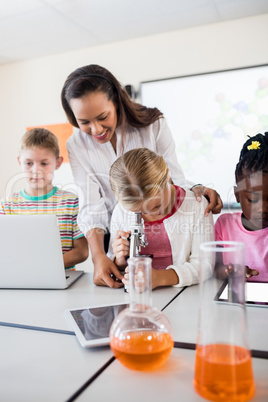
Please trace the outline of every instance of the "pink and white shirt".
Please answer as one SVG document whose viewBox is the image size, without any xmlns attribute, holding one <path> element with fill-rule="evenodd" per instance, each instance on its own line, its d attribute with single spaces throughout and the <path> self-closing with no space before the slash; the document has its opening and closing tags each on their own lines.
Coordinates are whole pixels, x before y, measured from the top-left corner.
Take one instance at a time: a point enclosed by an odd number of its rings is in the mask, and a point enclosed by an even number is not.
<svg viewBox="0 0 268 402">
<path fill-rule="evenodd" d="M 241 218 L 242 212 L 235 212 L 237 213 L 223 214 L 217 219 L 215 226 L 215 239 L 221 241 L 236 241 L 243 242 L 245 246 L 245 262 L 248 267 L 259 271 L 259 275 L 248 279 L 249 281 L 268 282 L 268 228 L 266 228 L 254 231 L 250 231 L 244 228 Z"/>
<path fill-rule="evenodd" d="M 214 240 L 214 231 L 213 218 L 211 213 L 206 217 L 203 215 L 208 204 L 207 200 L 203 197 L 201 202 L 196 201 L 193 191 L 186 190 L 185 195 L 180 205 L 175 207 L 176 211 L 164 218 L 162 223 L 166 238 L 162 250 L 165 254 L 161 262 L 159 257 L 160 268 L 165 269 L 174 269 L 179 278 L 179 284 L 174 286 L 181 287 L 188 286 L 199 283 L 199 272 L 200 268 L 199 257 L 199 248 L 201 243 Z M 112 244 L 118 230 L 126 231 L 131 230 L 135 221 L 135 213 L 125 209 L 118 203 L 113 211 L 110 228 L 111 236 L 108 256 L 113 260 Z M 149 241 L 146 254 L 152 254 L 156 253 L 155 246 L 155 242 L 164 241 L 160 234 L 152 232 Z M 211 276 L 212 266 L 207 266 L 206 269 L 208 271 L 207 276 Z M 145 255 L 145 247 L 141 253 Z M 181 187 L 179 191 L 185 191 Z"/>
<path fill-rule="evenodd" d="M 145 229 L 145 233 L 147 238 L 148 244 L 147 246 L 142 248 L 142 252 L 139 254 L 153 254 L 153 261 L 152 266 L 156 269 L 164 269 L 173 263 L 172 258 L 172 252 L 170 243 L 164 224 L 164 220 L 168 218 L 174 214 L 178 210 L 182 203 L 185 197 L 185 190 L 179 187 L 175 186 L 176 192 L 176 200 L 172 209 L 169 214 L 160 220 L 148 222 L 144 222 Z"/>
</svg>

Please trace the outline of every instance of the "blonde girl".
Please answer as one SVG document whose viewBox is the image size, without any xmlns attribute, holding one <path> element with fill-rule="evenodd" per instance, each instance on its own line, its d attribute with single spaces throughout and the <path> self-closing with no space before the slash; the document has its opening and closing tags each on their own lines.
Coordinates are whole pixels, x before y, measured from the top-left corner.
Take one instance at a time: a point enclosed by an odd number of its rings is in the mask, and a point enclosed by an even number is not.
<svg viewBox="0 0 268 402">
<path fill-rule="evenodd" d="M 193 193 L 173 184 L 169 174 L 169 170 L 163 157 L 145 148 L 139 148 L 127 152 L 116 160 L 110 170 L 110 186 L 119 203 L 115 208 L 111 220 L 111 238 L 109 255 L 119 270 L 125 269 L 127 265 L 127 258 L 129 254 L 129 243 L 128 239 L 134 219 L 135 212 L 141 212 L 144 222 L 148 245 L 142 249 L 142 254 L 153 254 L 152 287 L 165 286 L 187 286 L 199 283 L 199 269 L 198 256 L 200 243 L 214 239 L 214 232 L 213 221 L 211 213 L 203 216 L 208 204 L 204 196 L 198 204 Z M 128 279 L 127 273 L 122 281 L 126 283 Z"/>
</svg>

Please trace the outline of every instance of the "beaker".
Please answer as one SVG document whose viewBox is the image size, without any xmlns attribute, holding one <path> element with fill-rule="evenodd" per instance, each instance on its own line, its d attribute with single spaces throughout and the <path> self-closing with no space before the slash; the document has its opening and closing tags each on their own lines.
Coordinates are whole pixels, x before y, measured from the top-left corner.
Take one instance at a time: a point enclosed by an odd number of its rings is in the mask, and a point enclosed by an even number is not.
<svg viewBox="0 0 268 402">
<path fill-rule="evenodd" d="M 199 324 L 196 351 L 194 386 L 197 392 L 203 397 L 212 401 L 236 402 L 249 400 L 254 394 L 255 386 L 253 376 L 251 355 L 248 346 L 245 301 L 245 282 L 246 276 L 245 272 L 244 249 L 243 243 L 235 242 L 208 242 L 200 245 L 200 285 Z"/>
<path fill-rule="evenodd" d="M 160 311 L 152 306 L 151 273 L 151 258 L 145 257 L 134 257 L 128 259 L 129 273 L 129 285 L 130 307 L 121 312 L 115 319 L 110 330 L 110 345 L 115 357 L 125 366 L 131 369 L 146 371 L 156 369 L 165 363 L 171 353 L 174 343 L 171 333 L 171 326 L 166 316 Z"/>
</svg>

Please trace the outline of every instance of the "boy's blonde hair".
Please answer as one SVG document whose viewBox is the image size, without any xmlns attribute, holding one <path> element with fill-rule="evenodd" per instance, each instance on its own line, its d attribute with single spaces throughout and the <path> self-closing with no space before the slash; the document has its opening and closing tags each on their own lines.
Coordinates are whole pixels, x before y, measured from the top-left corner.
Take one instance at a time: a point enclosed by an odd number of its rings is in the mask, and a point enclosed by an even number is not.
<svg viewBox="0 0 268 402">
<path fill-rule="evenodd" d="M 162 156 L 161 156 L 146 148 L 138 148 L 127 152 L 116 160 L 111 167 L 110 172 L 110 182 L 111 188 L 117 199 L 123 207 L 129 210 L 134 210 L 139 208 L 142 201 L 155 197 L 159 192 L 163 190 L 168 180 L 169 171 L 167 165 Z"/>
<path fill-rule="evenodd" d="M 23 136 L 20 143 L 19 152 L 21 155 L 21 152 L 27 149 L 35 147 L 42 148 L 50 150 L 55 154 L 56 158 L 58 158 L 60 153 L 58 141 L 57 137 L 51 132 L 48 130 L 44 128 L 34 128 L 32 129 L 27 131 Z"/>
</svg>

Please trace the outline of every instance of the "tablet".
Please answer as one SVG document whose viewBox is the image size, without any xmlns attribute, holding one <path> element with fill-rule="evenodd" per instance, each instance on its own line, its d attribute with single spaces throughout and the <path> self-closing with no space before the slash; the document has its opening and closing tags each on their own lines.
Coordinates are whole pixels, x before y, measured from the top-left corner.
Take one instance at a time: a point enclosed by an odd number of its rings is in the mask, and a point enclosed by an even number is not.
<svg viewBox="0 0 268 402">
<path fill-rule="evenodd" d="M 122 304 L 106 305 L 100 305 L 92 307 L 86 307 L 78 309 L 71 309 L 65 310 L 65 316 L 69 324 L 74 331 L 80 343 L 84 347 L 93 347 L 107 345 L 109 344 L 109 331 L 114 318 L 122 311 L 130 305 L 122 302 Z"/>
<path fill-rule="evenodd" d="M 245 285 L 246 286 L 245 293 L 245 300 L 247 306 L 251 306 L 268 307 L 268 282 L 246 282 Z M 228 282 L 226 279 L 217 293 L 215 299 L 217 301 L 228 302 Z"/>
</svg>

